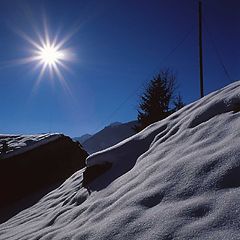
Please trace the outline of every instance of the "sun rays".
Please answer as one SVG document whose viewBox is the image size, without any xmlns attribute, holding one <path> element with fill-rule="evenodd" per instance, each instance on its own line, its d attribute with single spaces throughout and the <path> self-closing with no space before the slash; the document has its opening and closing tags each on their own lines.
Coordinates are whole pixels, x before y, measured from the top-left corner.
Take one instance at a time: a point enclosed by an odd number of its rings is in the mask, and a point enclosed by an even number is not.
<svg viewBox="0 0 240 240">
<path fill-rule="evenodd" d="M 34 89 L 38 88 L 39 84 L 43 79 L 50 80 L 57 79 L 60 83 L 64 89 L 71 93 L 69 86 L 63 74 L 63 72 L 67 71 L 71 72 L 69 65 L 70 62 L 75 62 L 76 58 L 71 48 L 66 48 L 65 45 L 67 44 L 69 45 L 72 35 L 76 33 L 76 29 L 68 34 L 64 36 L 60 36 L 59 32 L 54 35 L 50 33 L 48 26 L 47 28 L 46 20 L 44 20 L 43 29 L 43 34 L 39 31 L 33 31 L 33 38 L 24 32 L 18 30 L 17 32 L 19 36 L 25 40 L 29 46 L 28 56 L 12 61 L 16 64 L 31 64 L 33 67 L 33 71 L 38 71 L 38 76 L 35 82 Z"/>
</svg>

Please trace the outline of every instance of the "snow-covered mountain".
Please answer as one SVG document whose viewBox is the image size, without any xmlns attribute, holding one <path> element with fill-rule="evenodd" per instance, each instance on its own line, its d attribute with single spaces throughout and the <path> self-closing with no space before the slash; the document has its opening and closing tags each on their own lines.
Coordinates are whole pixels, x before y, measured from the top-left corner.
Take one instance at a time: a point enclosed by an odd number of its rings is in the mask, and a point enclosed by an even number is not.
<svg viewBox="0 0 240 240">
<path fill-rule="evenodd" d="M 86 134 L 82 135 L 83 136 L 72 138 L 77 141 L 78 141 L 82 144 L 83 143 L 91 137 L 93 136 L 89 134 Z"/>
<path fill-rule="evenodd" d="M 215 240 L 224 239 L 240 239 L 240 176 L 240 132 L 240 80 L 185 107 L 167 118 L 148 127 L 141 132 L 121 142 L 114 146 L 92 155 L 87 160 L 87 169 L 108 164 L 111 168 L 91 182 L 84 188 L 81 184 L 85 170 L 81 170 L 72 175 L 64 184 L 44 197 L 35 205 L 23 211 L 6 222 L 0 225 L 0 238 L 9 240 L 22 239 L 76 239 L 80 240 L 125 239 L 156 239 L 160 240 L 207 239 Z"/>
<path fill-rule="evenodd" d="M 136 123 L 136 121 L 132 121 L 125 123 L 115 122 L 106 127 L 89 138 L 86 141 L 82 142 L 83 148 L 90 154 L 107 148 L 114 145 L 127 138 L 135 134 L 133 127 Z"/>
</svg>

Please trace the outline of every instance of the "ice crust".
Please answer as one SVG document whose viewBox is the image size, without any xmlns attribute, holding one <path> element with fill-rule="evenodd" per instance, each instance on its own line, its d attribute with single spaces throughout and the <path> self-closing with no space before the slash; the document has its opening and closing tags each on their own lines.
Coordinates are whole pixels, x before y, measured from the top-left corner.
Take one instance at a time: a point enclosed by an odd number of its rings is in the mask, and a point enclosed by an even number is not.
<svg viewBox="0 0 240 240">
<path fill-rule="evenodd" d="M 238 81 L 187 106 L 162 121 L 153 124 L 139 133 L 112 147 L 92 155 L 87 160 L 87 166 L 109 162 L 113 163 L 112 168 L 91 183 L 88 190 L 81 186 L 83 170 L 77 172 L 61 186 L 44 197 L 35 205 L 23 211 L 6 222 L 0 225 L 0 239 L 91 239 L 158 239 L 162 240 L 179 239 L 240 239 L 240 104 L 240 82 Z"/>
</svg>

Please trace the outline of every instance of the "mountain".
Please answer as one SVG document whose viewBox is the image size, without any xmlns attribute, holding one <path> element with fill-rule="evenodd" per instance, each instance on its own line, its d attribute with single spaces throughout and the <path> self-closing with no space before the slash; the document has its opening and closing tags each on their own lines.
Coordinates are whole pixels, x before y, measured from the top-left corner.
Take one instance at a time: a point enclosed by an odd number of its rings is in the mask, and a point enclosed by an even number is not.
<svg viewBox="0 0 240 240">
<path fill-rule="evenodd" d="M 59 187 L 45 196 L 37 203 L 0 225 L 0 233 L 1 239 L 65 239 L 94 240 L 111 239 L 115 240 L 126 239 L 156 239 L 160 240 L 205 239 L 217 240 L 222 239 L 240 239 L 240 176 L 240 133 L 240 80 L 222 89 L 208 95 L 176 112 L 167 118 L 151 125 L 139 133 L 109 148 L 87 157 L 87 168 L 76 172 Z M 96 168 L 98 172 L 86 185 L 86 172 Z M 84 188 L 81 182 L 85 181 Z"/>
<path fill-rule="evenodd" d="M 80 137 L 78 137 L 72 138 L 75 140 L 80 142 L 81 144 L 87 140 L 91 137 L 93 136 L 89 134 L 85 134 Z"/>
<path fill-rule="evenodd" d="M 104 149 L 114 145 L 136 133 L 134 131 L 132 128 L 136 123 L 136 121 L 130 121 L 132 122 L 125 123 L 115 122 L 106 127 L 92 136 L 88 139 L 82 143 L 84 149 L 90 154 Z"/>
<path fill-rule="evenodd" d="M 121 122 L 114 122 L 109 125 L 111 127 L 118 126 L 122 124 Z"/>
</svg>

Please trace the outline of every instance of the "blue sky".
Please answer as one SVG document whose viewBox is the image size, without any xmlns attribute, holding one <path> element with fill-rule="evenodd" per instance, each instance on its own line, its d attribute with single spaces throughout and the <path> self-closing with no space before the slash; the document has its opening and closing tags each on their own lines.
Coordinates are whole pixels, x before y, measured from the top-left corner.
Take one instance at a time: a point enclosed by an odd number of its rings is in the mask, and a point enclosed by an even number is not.
<svg viewBox="0 0 240 240">
<path fill-rule="evenodd" d="M 110 123 L 116 121 L 125 122 L 136 119 L 139 96 L 144 89 L 144 85 L 158 70 L 170 67 L 177 75 L 178 90 L 187 104 L 199 98 L 198 40 L 197 29 L 197 1 L 191 0 L 132 0 L 128 1 L 112 0 L 93 1 L 87 0 L 54 0 L 50 1 L 0 0 L 0 86 L 1 106 L 0 133 L 22 133 L 27 134 L 47 132 L 62 132 L 71 136 L 77 136 L 87 133 L 94 133 Z M 236 0 L 212 0 L 203 2 L 204 26 L 203 36 L 205 93 L 209 93 L 226 85 L 239 78 L 240 33 L 239 29 L 240 17 L 240 2 Z M 76 32 L 64 46 L 70 48 L 75 57 L 75 61 L 66 63 L 71 72 L 61 69 L 65 80 L 71 91 L 71 94 L 63 88 L 56 76 L 51 78 L 47 71 L 43 76 L 40 83 L 35 87 L 40 70 L 33 70 L 37 63 L 21 64 L 16 64 L 19 59 L 31 56 L 32 46 L 17 33 L 22 31 L 32 39 L 37 40 L 36 32 L 43 33 L 43 19 L 47 19 L 49 33 L 52 38 L 59 32 L 58 39 L 60 40 L 72 32 Z M 219 54 L 223 63 L 230 75 L 230 79 L 226 76 L 217 54 Z"/>
</svg>

